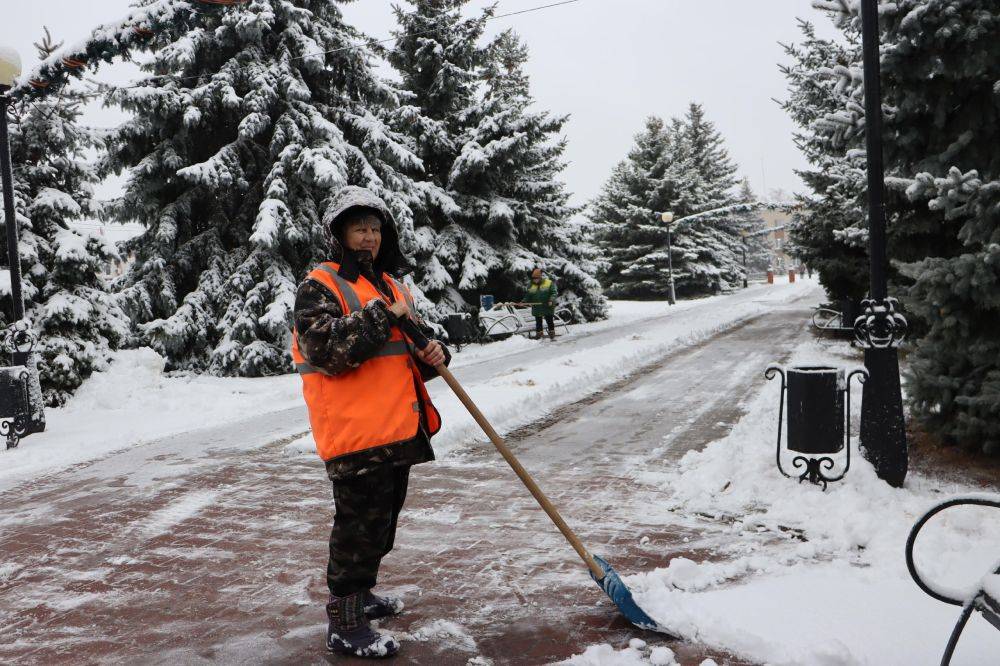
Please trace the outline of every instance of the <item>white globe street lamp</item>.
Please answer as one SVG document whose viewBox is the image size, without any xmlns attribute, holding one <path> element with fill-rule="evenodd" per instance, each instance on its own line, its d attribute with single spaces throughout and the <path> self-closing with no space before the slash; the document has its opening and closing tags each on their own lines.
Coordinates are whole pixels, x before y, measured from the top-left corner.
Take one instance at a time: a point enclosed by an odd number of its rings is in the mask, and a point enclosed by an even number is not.
<svg viewBox="0 0 1000 666">
<path fill-rule="evenodd" d="M 24 305 L 22 293 L 21 270 L 18 248 L 18 233 L 13 193 L 13 179 L 7 117 L 8 109 L 12 101 L 9 95 L 22 71 L 20 57 L 14 49 L 0 46 L 0 180 L 3 190 L 4 222 L 6 236 L 13 318 L 11 324 L 3 334 L 0 352 L 10 354 L 10 365 L 0 366 L 0 436 L 5 436 L 7 449 L 15 447 L 24 435 L 45 431 L 45 420 L 37 364 L 37 352 L 33 351 L 35 339 L 29 325 L 24 319 Z"/>
<path fill-rule="evenodd" d="M 13 87 L 16 80 L 20 75 L 22 70 L 21 60 L 19 54 L 12 48 L 0 46 L 0 88 L 8 89 Z"/>
</svg>

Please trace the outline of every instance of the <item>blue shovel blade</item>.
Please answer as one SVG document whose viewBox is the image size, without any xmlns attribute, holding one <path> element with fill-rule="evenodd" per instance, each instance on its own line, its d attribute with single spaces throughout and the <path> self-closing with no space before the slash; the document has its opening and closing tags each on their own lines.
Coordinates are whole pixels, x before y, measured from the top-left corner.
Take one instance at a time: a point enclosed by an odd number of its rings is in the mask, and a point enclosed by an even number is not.
<svg viewBox="0 0 1000 666">
<path fill-rule="evenodd" d="M 611 565 L 600 557 L 592 555 L 594 559 L 604 571 L 604 577 L 598 580 L 591 571 L 591 576 L 630 622 L 640 628 L 665 633 L 669 633 L 639 607 L 636 603 L 631 592 Z"/>
</svg>

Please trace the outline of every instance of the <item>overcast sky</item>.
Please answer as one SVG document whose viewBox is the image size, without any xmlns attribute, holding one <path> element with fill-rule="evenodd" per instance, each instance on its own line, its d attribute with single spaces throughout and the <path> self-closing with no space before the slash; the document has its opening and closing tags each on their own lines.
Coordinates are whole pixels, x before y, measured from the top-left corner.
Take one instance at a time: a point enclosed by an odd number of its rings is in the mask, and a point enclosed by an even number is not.
<svg viewBox="0 0 1000 666">
<path fill-rule="evenodd" d="M 836 35 L 826 16 L 811 7 L 811 0 L 583 0 L 575 3 L 490 21 L 489 35 L 513 26 L 531 49 L 528 69 L 537 106 L 572 117 L 564 129 L 569 141 L 567 156 L 570 163 L 564 176 L 577 204 L 593 199 L 613 167 L 628 150 L 646 115 L 668 117 L 682 114 L 690 101 L 701 102 L 726 139 L 732 156 L 758 193 L 777 188 L 793 191 L 802 187 L 793 170 L 805 165 L 792 140 L 793 125 L 772 98 L 784 98 L 786 86 L 777 66 L 786 59 L 778 42 L 798 41 L 797 16 L 816 22 L 820 35 Z M 28 68 L 38 60 L 32 45 L 46 24 L 57 38 L 71 42 L 83 39 L 96 24 L 117 19 L 128 13 L 129 0 L 33 0 L 29 2 L 1 1 L 9 6 L 0 25 L 0 44 L 17 48 Z M 344 5 L 346 20 L 370 35 L 387 38 L 394 26 L 390 2 L 363 0 Z M 115 82 L 130 80 L 137 73 L 133 66 L 102 67 L 97 78 Z M 548 4 L 557 0 L 499 0 L 498 15 Z M 121 119 L 117 112 L 96 108 L 86 118 L 95 125 L 109 126 Z M 107 197 L 116 190 L 113 182 L 100 190 Z M 472 9 L 489 4 L 482 0 L 472 0 Z"/>
</svg>

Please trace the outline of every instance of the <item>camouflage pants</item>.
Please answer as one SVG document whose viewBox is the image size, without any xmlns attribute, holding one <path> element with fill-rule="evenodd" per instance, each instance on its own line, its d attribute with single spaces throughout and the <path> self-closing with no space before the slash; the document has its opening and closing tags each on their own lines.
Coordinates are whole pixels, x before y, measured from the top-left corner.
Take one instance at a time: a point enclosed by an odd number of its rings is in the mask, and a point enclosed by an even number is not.
<svg viewBox="0 0 1000 666">
<path fill-rule="evenodd" d="M 346 596 L 355 592 L 370 589 L 376 585 L 381 559 L 393 549 L 398 516 L 405 502 L 410 466 L 379 465 L 374 470 L 359 476 L 334 482 L 333 489 L 336 511 L 329 541 L 329 560 L 327 570 L 327 580 L 331 595 Z"/>
</svg>

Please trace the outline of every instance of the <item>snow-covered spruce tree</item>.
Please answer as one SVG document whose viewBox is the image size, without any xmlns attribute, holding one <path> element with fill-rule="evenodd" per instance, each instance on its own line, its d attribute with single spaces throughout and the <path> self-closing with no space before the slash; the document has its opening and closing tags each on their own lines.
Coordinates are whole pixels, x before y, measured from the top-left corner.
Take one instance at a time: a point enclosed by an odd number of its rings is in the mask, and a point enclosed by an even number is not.
<svg viewBox="0 0 1000 666">
<path fill-rule="evenodd" d="M 12 109 L 10 121 L 10 143 L 13 168 L 25 313 L 38 340 L 40 381 L 47 406 L 61 406 L 89 375 L 105 367 L 111 353 L 127 335 L 129 322 L 108 291 L 103 275 L 117 254 L 113 246 L 100 237 L 71 227 L 71 223 L 93 215 L 92 187 L 97 180 L 93 169 L 86 161 L 86 152 L 95 145 L 93 131 L 79 123 L 81 96 L 79 89 L 69 88 L 41 100 L 21 99 Z M 9 287 L 5 288 L 0 311 L 3 326 L 8 325 L 12 309 Z M 36 46 L 43 60 L 57 48 L 46 29 L 45 38 Z"/>
<path fill-rule="evenodd" d="M 683 139 L 680 145 L 683 149 L 685 158 L 699 176 L 698 196 L 691 204 L 703 210 L 708 210 L 725 206 L 737 201 L 733 191 L 737 184 L 735 176 L 738 169 L 729 156 L 724 144 L 723 138 L 712 122 L 706 119 L 703 107 L 699 104 L 691 103 L 681 126 Z"/>
<path fill-rule="evenodd" d="M 857 98 L 857 80 L 861 61 L 860 36 L 846 23 L 843 43 L 817 37 L 812 23 L 800 20 L 802 43 L 783 46 L 793 64 L 780 67 L 789 84 L 789 96 L 782 106 L 799 128 L 794 140 L 811 167 L 797 172 L 811 192 L 797 197 L 803 209 L 795 214 L 790 236 L 796 253 L 803 261 L 818 272 L 820 281 L 832 299 L 859 302 L 868 291 L 867 219 L 862 200 L 867 189 L 863 145 L 863 99 Z"/>
<path fill-rule="evenodd" d="M 752 210 L 741 216 L 736 217 L 737 229 L 746 248 L 746 265 L 748 274 L 762 274 L 770 267 L 772 255 L 768 239 L 767 227 L 758 210 Z M 753 192 L 748 178 L 744 177 L 740 184 L 736 198 L 738 202 L 752 205 L 761 203 L 760 198 Z"/>
<path fill-rule="evenodd" d="M 1000 179 L 1000 155 L 995 148 L 1000 138 L 1000 110 L 996 83 L 1000 78 L 1000 7 L 987 0 L 968 0 L 959 3 L 936 0 L 899 0 L 895 13 L 883 17 L 886 48 L 882 64 L 887 86 L 885 102 L 894 110 L 887 122 L 886 162 L 894 172 L 914 174 L 905 191 L 912 203 L 899 212 L 896 224 L 905 227 L 889 240 L 901 248 L 892 252 L 900 261 L 902 274 L 915 281 L 907 297 L 907 307 L 918 315 L 926 329 L 909 360 L 907 395 L 912 412 L 946 440 L 1000 455 Z"/>
<path fill-rule="evenodd" d="M 627 157 L 616 165 L 598 197 L 589 206 L 587 215 L 592 224 L 594 242 L 604 263 L 599 278 L 608 296 L 615 298 L 638 298 L 653 299 L 666 298 L 669 292 L 667 278 L 666 229 L 655 222 L 657 213 L 669 209 L 670 202 L 661 196 L 660 185 L 667 165 L 670 137 L 662 119 L 652 116 L 646 119 L 644 127 L 634 138 L 634 144 Z"/>
<path fill-rule="evenodd" d="M 669 292 L 666 226 L 659 222 L 660 212 L 671 211 L 677 219 L 737 203 L 733 166 L 714 126 L 706 120 L 700 105 L 692 104 L 687 115 L 666 125 L 658 118 L 650 117 L 626 159 L 617 165 L 601 194 L 589 207 L 588 216 L 594 226 L 594 239 L 607 266 L 600 276 L 609 296 L 633 298 L 665 298 Z M 717 292 L 740 282 L 743 276 L 740 229 L 748 224 L 743 215 L 720 214 L 695 221 L 675 223 L 672 227 L 673 267 L 677 294 L 693 295 Z"/>
<path fill-rule="evenodd" d="M 880 3 L 885 161 L 887 176 L 888 249 L 901 279 L 890 291 L 903 296 L 911 317 L 911 331 L 917 339 L 908 370 L 907 396 L 913 413 L 948 442 L 959 442 L 991 451 L 1000 450 L 1000 349 L 996 335 L 1000 314 L 997 297 L 1000 231 L 996 211 L 1000 174 L 1000 159 L 993 148 L 998 133 L 995 83 L 1000 75 L 997 58 L 1000 11 L 987 1 L 895 0 Z M 812 76 L 825 80 L 835 108 L 824 107 L 812 126 L 844 147 L 863 148 L 862 77 L 857 53 L 841 67 L 820 69 Z M 861 24 L 856 0 L 816 1 L 816 7 L 833 11 L 838 25 L 848 35 L 857 35 Z M 844 175 L 843 183 L 864 172 L 850 160 L 864 154 L 858 150 L 830 160 L 831 170 Z"/>
<path fill-rule="evenodd" d="M 672 123 L 673 130 L 679 137 L 675 143 L 672 168 L 668 168 L 664 185 L 675 189 L 680 207 L 674 206 L 675 217 L 722 208 L 739 203 L 735 174 L 737 170 L 724 145 L 724 140 L 714 124 L 706 119 L 702 106 L 692 102 L 684 119 Z M 740 230 L 751 230 L 752 224 L 744 214 L 720 214 L 687 224 L 677 224 L 673 242 L 675 278 L 679 294 L 715 293 L 741 282 L 743 274 Z"/>
<path fill-rule="evenodd" d="M 584 242 L 584 229 L 569 222 L 574 213 L 560 178 L 565 144 L 558 136 L 566 119 L 531 110 L 530 85 L 522 69 L 528 52 L 513 33 L 504 33 L 491 44 L 480 46 L 484 26 L 493 9 L 468 19 L 461 16 L 468 0 L 417 0 L 397 9 L 396 44 L 389 57 L 411 99 L 403 110 L 401 130 L 409 136 L 424 166 L 424 181 L 419 183 L 420 200 L 414 207 L 417 247 L 417 287 L 436 304 L 430 315 L 434 319 L 449 311 L 467 309 L 478 301 L 478 293 L 489 292 L 501 300 L 519 300 L 531 270 L 538 265 L 551 272 L 560 283 L 560 306 L 569 308 L 577 318 L 603 317 L 606 307 L 593 274 L 597 267 Z"/>
<path fill-rule="evenodd" d="M 449 185 L 452 167 L 461 152 L 463 137 L 471 124 L 471 116 L 478 102 L 479 72 L 486 58 L 486 49 L 479 44 L 491 8 L 472 18 L 463 18 L 462 9 L 469 0 L 407 0 L 407 5 L 394 8 L 398 26 L 394 33 L 396 40 L 387 58 L 400 76 L 401 86 L 408 96 L 399 116 L 398 129 L 407 135 L 423 166 L 422 176 L 418 185 L 419 198 L 413 206 L 417 291 L 436 305 L 426 314 L 432 319 L 441 319 L 445 313 L 468 308 L 462 291 L 470 293 L 483 285 L 490 272 L 500 267 L 499 255 L 479 234 L 455 220 L 462 212 Z"/>
<path fill-rule="evenodd" d="M 221 375 L 263 375 L 289 371 L 288 342 L 295 285 L 312 265 L 327 258 L 322 213 L 324 199 L 345 184 L 368 186 L 386 200 L 395 213 L 403 246 L 410 251 L 414 243 L 409 205 L 414 183 L 402 173 L 419 170 L 419 161 L 388 126 L 399 101 L 397 92 L 374 73 L 370 51 L 359 45 L 359 34 L 343 23 L 339 8 L 327 0 L 251 0 L 235 8 L 207 11 L 205 2 L 161 0 L 147 3 L 130 21 L 152 36 L 138 47 L 148 51 L 147 77 L 136 85 L 113 90 L 108 99 L 135 116 L 108 137 L 104 173 L 130 170 L 124 195 L 107 208 L 113 220 L 141 222 L 146 232 L 129 242 L 137 261 L 118 285 L 121 299 L 147 342 L 168 358 L 170 368 L 206 369 Z M 113 47 L 123 36 L 111 30 L 98 30 L 87 51 Z"/>
<path fill-rule="evenodd" d="M 796 65 L 786 70 L 794 92 L 786 107 L 805 131 L 797 138 L 816 169 L 803 175 L 815 193 L 808 201 L 813 209 L 809 222 L 804 222 L 799 242 L 812 249 L 818 261 L 827 263 L 830 283 L 854 295 L 866 293 L 867 231 L 864 95 L 860 43 L 860 3 L 856 0 L 814 0 L 815 7 L 831 11 L 835 22 L 844 34 L 845 46 L 816 38 L 810 25 L 803 26 L 806 39 L 802 47 L 791 47 L 788 52 L 796 58 Z M 927 125 L 919 128 L 913 115 L 912 76 L 904 65 L 894 66 L 883 56 L 882 71 L 887 230 L 889 255 L 896 262 L 913 262 L 928 256 L 949 256 L 961 251 L 957 225 L 939 219 L 922 203 L 912 201 L 904 194 L 912 176 L 921 170 L 925 161 L 937 159 L 924 150 Z M 891 33 L 892 26 L 899 26 L 909 10 L 897 0 L 883 0 L 879 5 L 883 55 L 894 53 L 898 37 Z M 911 282 L 897 272 L 894 263 L 889 272 L 891 290 L 902 295 Z M 937 151 L 940 156 L 948 155 L 947 147 L 942 147 Z"/>
<path fill-rule="evenodd" d="M 567 118 L 529 109 L 532 103 L 528 78 L 522 70 L 529 53 L 513 31 L 505 31 L 491 44 L 483 72 L 487 84 L 483 101 L 469 118 L 474 124 L 466 131 L 461 151 L 452 168 L 448 184 L 461 211 L 452 219 L 490 245 L 500 262 L 490 269 L 479 287 L 505 298 L 521 296 L 533 268 L 542 267 L 559 282 L 559 305 L 568 308 L 577 319 L 591 319 L 606 316 L 606 303 L 594 275 L 597 269 L 594 250 L 586 244 L 583 227 L 569 220 L 578 210 L 570 206 L 560 175 L 565 166 L 562 157 L 566 144 L 559 135 Z"/>
</svg>

